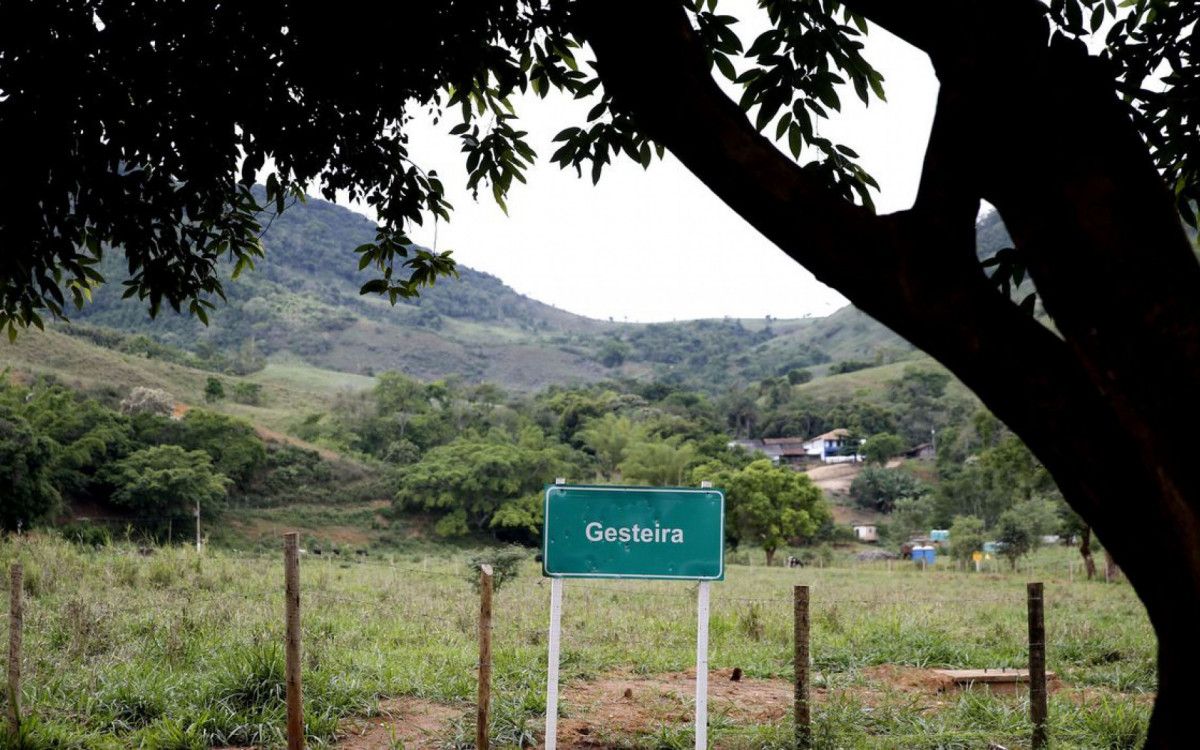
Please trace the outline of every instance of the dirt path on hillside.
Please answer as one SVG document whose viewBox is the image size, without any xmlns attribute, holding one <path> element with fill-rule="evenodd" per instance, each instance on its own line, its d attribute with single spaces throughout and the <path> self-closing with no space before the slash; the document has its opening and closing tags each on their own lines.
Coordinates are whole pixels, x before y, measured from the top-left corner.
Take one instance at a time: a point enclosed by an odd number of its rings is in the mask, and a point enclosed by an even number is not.
<svg viewBox="0 0 1200 750">
<path fill-rule="evenodd" d="M 837 498 L 848 497 L 851 483 L 861 470 L 861 464 L 853 463 L 842 463 L 817 466 L 809 469 L 805 472 L 813 482 L 817 486 L 828 496 Z"/>
<path fill-rule="evenodd" d="M 305 450 L 314 451 L 324 460 L 334 463 L 339 463 L 356 468 L 362 468 L 360 464 L 332 450 L 312 444 L 295 437 L 267 428 L 260 424 L 250 421 L 252 427 L 257 435 L 264 441 L 290 445 Z M 195 407 L 188 404 L 176 403 L 172 415 L 172 419 L 180 419 Z"/>
<path fill-rule="evenodd" d="M 256 423 L 252 423 L 253 428 L 260 438 L 267 442 L 274 442 L 316 452 L 323 460 L 345 464 L 358 467 L 357 463 L 329 449 L 315 445 L 294 437 L 265 427 Z"/>
</svg>

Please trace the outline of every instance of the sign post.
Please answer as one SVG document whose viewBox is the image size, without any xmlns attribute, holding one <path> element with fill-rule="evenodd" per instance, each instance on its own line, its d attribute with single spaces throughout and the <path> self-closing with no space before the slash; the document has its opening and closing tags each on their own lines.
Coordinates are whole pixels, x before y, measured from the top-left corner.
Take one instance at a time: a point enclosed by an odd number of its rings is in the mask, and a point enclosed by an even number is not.
<svg viewBox="0 0 1200 750">
<path fill-rule="evenodd" d="M 560 482 L 546 488 L 544 500 L 543 575 L 552 578 L 545 750 L 556 750 L 558 680 L 563 578 L 613 578 L 690 580 L 699 581 L 697 608 L 696 749 L 707 748 L 707 709 L 709 582 L 724 579 L 724 493 L 705 484 L 701 489 L 567 485 Z"/>
<path fill-rule="evenodd" d="M 548 665 L 545 746 L 546 750 L 556 750 L 558 699 L 562 599 L 563 579 L 554 577 L 551 582 L 551 595 L 550 628 L 548 644 Z"/>
</svg>

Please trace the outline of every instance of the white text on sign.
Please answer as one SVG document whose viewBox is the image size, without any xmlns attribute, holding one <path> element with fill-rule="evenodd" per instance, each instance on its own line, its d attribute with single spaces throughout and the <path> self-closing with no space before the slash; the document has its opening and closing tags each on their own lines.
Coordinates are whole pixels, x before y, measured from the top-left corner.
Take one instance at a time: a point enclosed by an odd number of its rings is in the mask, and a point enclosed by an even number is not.
<svg viewBox="0 0 1200 750">
<path fill-rule="evenodd" d="M 592 542 L 653 543 L 661 543 L 680 544 L 684 543 L 683 529 L 663 528 L 656 523 L 652 528 L 636 524 L 631 527 L 606 527 L 598 522 L 591 522 L 585 528 L 585 535 L 588 541 Z"/>
</svg>

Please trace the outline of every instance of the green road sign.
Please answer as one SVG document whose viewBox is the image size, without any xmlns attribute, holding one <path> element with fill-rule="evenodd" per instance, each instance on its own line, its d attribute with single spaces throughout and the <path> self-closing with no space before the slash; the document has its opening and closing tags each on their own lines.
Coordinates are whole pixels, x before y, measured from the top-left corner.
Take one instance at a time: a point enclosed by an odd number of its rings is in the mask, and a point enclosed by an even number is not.
<svg viewBox="0 0 1200 750">
<path fill-rule="evenodd" d="M 724 580 L 724 494 L 716 489 L 625 487 L 577 485 L 551 485 L 546 488 L 544 500 L 543 575 L 551 577 L 684 579 L 689 580 Z"/>
</svg>

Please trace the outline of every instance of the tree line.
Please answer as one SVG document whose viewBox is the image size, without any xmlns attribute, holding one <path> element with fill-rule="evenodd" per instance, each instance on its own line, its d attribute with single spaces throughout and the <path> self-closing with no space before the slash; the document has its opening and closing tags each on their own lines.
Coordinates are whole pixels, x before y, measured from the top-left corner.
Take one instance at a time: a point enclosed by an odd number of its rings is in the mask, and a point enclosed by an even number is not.
<svg viewBox="0 0 1200 750">
<path fill-rule="evenodd" d="M 248 422 L 205 409 L 177 410 L 173 397 L 161 389 L 136 387 L 120 400 L 83 394 L 45 380 L 22 385 L 6 371 L 0 379 L 0 485 L 8 488 L 0 508 L 0 529 L 13 530 L 55 523 L 73 507 L 95 508 L 103 519 L 117 521 L 153 538 L 163 537 L 198 511 L 207 519 L 216 519 L 230 502 L 261 503 L 298 484 L 325 482 L 332 478 L 331 469 L 313 452 L 281 444 L 268 447 Z"/>
<path fill-rule="evenodd" d="M 542 521 L 541 488 L 559 476 L 574 482 L 693 487 L 706 480 L 728 491 L 728 543 L 763 549 L 769 560 L 784 545 L 853 540 L 849 530 L 834 525 L 828 501 L 805 474 L 739 447 L 733 437 L 806 437 L 841 428 L 868 462 L 851 487 L 852 502 L 884 515 L 883 536 L 893 542 L 936 528 L 953 528 L 956 554 L 977 551 L 985 538 L 1001 540 L 1009 553 L 1024 554 L 1046 533 L 1080 534 L 1086 529 L 1066 507 L 1049 474 L 1017 437 L 969 396 L 948 393 L 949 374 L 913 364 L 876 390 L 817 397 L 804 377 L 769 377 L 714 397 L 676 383 L 619 379 L 588 385 L 553 386 L 534 394 L 507 394 L 492 383 L 470 384 L 456 377 L 426 383 L 398 372 L 381 373 L 370 390 L 339 394 L 330 410 L 296 415 L 292 431 L 298 437 L 353 458 L 367 477 L 356 493 L 335 480 L 335 469 L 312 451 L 264 442 L 249 423 L 208 409 L 177 410 L 169 393 L 136 387 L 118 402 L 111 394 L 91 397 L 45 381 L 23 385 L 6 375 L 0 395 L 0 459 L 15 500 L 5 504 L 0 521 L 8 529 L 54 520 L 67 505 L 100 505 L 147 533 L 158 535 L 196 512 L 215 519 L 229 503 L 262 506 L 305 500 L 322 503 L 388 498 L 396 515 L 425 514 L 440 538 L 479 537 L 529 544 L 538 542 Z M 262 396 L 210 376 L 204 393 L 209 402 Z M 888 462 L 923 445 L 936 459 L 889 467 Z"/>
</svg>

